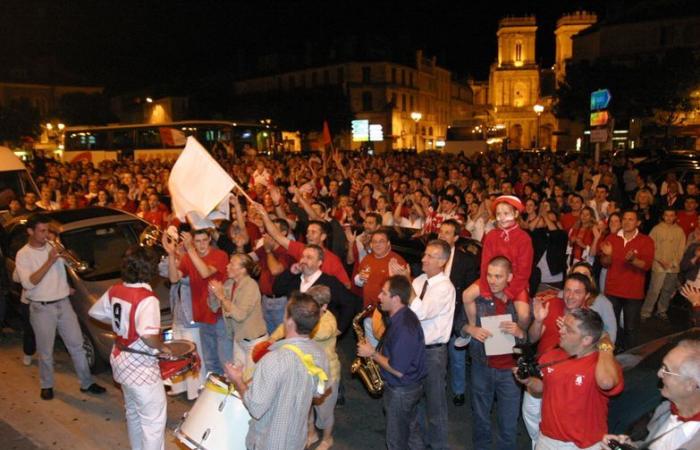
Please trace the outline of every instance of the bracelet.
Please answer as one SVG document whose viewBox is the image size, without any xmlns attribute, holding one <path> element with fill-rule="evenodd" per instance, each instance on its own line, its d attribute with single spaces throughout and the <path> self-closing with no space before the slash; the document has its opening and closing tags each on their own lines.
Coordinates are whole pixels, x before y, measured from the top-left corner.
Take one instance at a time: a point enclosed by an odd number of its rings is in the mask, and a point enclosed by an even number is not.
<svg viewBox="0 0 700 450">
<path fill-rule="evenodd" d="M 273 206 L 276 207 L 280 207 L 281 205 L 281 203 L 275 204 L 273 202 Z"/>
</svg>

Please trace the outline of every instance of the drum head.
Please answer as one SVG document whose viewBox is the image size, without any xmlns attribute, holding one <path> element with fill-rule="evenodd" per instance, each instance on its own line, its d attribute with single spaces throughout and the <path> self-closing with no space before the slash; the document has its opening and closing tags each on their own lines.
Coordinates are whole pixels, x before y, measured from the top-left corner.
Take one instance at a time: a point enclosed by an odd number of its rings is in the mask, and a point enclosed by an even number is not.
<svg viewBox="0 0 700 450">
<path fill-rule="evenodd" d="M 174 359 L 183 357 L 194 352 L 196 348 L 195 344 L 191 341 L 183 340 L 172 340 L 163 344 L 171 350 L 172 358 Z"/>
</svg>

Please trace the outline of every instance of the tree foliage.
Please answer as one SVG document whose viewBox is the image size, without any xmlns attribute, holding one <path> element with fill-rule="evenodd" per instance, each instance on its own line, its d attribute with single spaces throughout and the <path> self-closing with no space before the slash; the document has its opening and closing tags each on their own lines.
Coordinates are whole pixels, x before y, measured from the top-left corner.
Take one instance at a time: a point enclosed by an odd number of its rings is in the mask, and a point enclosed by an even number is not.
<svg viewBox="0 0 700 450">
<path fill-rule="evenodd" d="M 27 98 L 12 99 L 6 106 L 0 106 L 0 142 L 17 142 L 23 137 L 29 137 L 36 138 L 40 133 L 40 116 L 39 112 L 30 102 Z"/>
<path fill-rule="evenodd" d="M 605 88 L 610 90 L 612 97 L 609 109 L 615 118 L 625 121 L 633 117 L 644 118 L 652 118 L 660 125 L 670 126 L 677 123 L 683 113 L 692 110 L 691 92 L 700 88 L 700 58 L 684 48 L 669 51 L 661 57 L 641 57 L 631 61 L 614 61 L 607 59 L 600 59 L 593 62 L 585 61 L 567 65 L 566 78 L 557 91 L 557 102 L 555 109 L 556 116 L 586 122 L 590 112 L 590 93 L 595 90 Z"/>
</svg>

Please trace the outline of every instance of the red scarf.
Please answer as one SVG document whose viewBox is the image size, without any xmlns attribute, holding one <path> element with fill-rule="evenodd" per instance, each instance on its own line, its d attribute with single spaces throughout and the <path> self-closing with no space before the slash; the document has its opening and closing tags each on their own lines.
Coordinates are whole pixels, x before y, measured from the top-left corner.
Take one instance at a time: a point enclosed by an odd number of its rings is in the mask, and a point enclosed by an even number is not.
<svg viewBox="0 0 700 450">
<path fill-rule="evenodd" d="M 678 420 L 682 422 L 691 422 L 696 421 L 694 422 L 700 421 L 700 412 L 699 412 L 692 416 L 688 418 L 681 416 L 676 406 L 673 402 L 670 402 L 670 407 L 671 413 L 676 416 L 677 416 Z"/>
<path fill-rule="evenodd" d="M 501 236 L 504 242 L 509 242 L 509 233 L 518 228 L 519 228 L 519 226 L 516 221 L 513 226 L 509 227 L 510 228 L 501 229 Z"/>
</svg>

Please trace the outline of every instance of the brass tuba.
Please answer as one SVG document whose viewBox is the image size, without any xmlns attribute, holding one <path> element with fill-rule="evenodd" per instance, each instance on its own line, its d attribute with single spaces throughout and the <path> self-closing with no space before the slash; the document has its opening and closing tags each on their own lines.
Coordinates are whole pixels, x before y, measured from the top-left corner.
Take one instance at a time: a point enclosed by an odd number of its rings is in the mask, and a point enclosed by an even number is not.
<svg viewBox="0 0 700 450">
<path fill-rule="evenodd" d="M 351 365 L 351 373 L 358 375 L 369 392 L 373 396 L 378 396 L 382 393 L 384 385 L 384 381 L 381 377 L 378 365 L 371 358 L 358 356 L 353 361 Z M 373 312 L 375 305 L 370 305 L 365 308 L 353 318 L 352 323 L 353 328 L 357 335 L 358 341 L 364 341 L 365 337 L 361 321 Z"/>
</svg>

